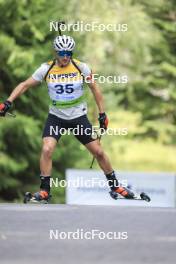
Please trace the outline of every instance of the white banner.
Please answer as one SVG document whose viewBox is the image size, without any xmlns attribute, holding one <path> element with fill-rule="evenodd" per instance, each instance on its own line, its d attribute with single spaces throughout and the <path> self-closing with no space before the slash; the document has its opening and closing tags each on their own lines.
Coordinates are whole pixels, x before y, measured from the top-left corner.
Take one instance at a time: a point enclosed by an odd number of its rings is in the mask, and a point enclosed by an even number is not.
<svg viewBox="0 0 176 264">
<path fill-rule="evenodd" d="M 107 184 L 106 178 L 102 171 L 94 170 L 85 170 L 67 169 L 66 172 L 67 187 L 66 190 L 66 204 L 71 204 L 102 205 L 135 206 L 147 206 L 170 207 L 175 207 L 175 175 L 172 173 L 165 173 L 131 172 L 117 172 L 116 174 L 118 179 L 124 186 L 128 185 L 135 193 L 139 194 L 142 192 L 146 192 L 151 198 L 151 202 L 130 200 L 125 199 L 121 199 L 115 200 L 110 197 L 109 192 L 109 188 Z"/>
</svg>

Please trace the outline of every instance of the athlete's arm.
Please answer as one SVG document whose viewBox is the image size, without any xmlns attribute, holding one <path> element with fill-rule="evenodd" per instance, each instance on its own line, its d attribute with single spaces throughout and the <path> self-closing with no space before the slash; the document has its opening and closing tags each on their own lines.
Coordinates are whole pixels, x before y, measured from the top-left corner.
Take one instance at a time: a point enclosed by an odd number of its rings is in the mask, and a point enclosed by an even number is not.
<svg viewBox="0 0 176 264">
<path fill-rule="evenodd" d="M 84 77 L 84 81 L 87 83 L 93 94 L 97 105 L 99 110 L 99 113 L 104 113 L 104 108 L 103 97 L 99 87 L 98 86 L 95 82 L 95 81 L 92 75 L 92 72 L 89 66 L 85 63 L 82 63 L 82 62 L 78 64 L 80 70 Z"/>
<path fill-rule="evenodd" d="M 92 81 L 94 82 L 88 83 L 88 85 L 91 90 L 93 94 L 97 105 L 99 110 L 99 113 L 103 113 L 105 112 L 104 109 L 104 103 L 103 96 L 101 92 L 99 87 L 98 86 L 95 82 L 96 81 Z"/>
<path fill-rule="evenodd" d="M 103 96 L 98 85 L 94 82 L 96 81 L 90 81 L 92 82 L 88 82 L 88 86 L 89 86 L 93 94 L 97 105 L 99 110 L 99 116 L 98 121 L 99 119 L 100 128 L 104 128 L 106 130 L 108 126 L 108 119 L 106 114 L 104 110 L 104 103 Z"/>
<path fill-rule="evenodd" d="M 16 86 L 17 87 L 13 90 L 11 94 L 7 100 L 7 101 L 12 102 L 21 95 L 25 92 L 31 87 L 38 86 L 36 85 L 40 84 L 40 81 L 37 81 L 35 80 L 31 77 L 29 78 L 23 82 L 22 82 Z"/>
</svg>

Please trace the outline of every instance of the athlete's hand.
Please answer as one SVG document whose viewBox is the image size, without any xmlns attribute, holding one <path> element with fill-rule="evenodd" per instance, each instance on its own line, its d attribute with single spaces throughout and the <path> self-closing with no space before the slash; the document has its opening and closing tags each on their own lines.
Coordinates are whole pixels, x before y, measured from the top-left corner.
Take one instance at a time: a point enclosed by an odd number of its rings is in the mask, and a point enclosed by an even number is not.
<svg viewBox="0 0 176 264">
<path fill-rule="evenodd" d="M 100 126 L 100 128 L 105 128 L 103 129 L 107 130 L 108 124 L 108 119 L 105 113 L 99 113 L 99 118 L 98 118 Z"/>
<path fill-rule="evenodd" d="M 7 100 L 8 101 L 3 102 L 5 103 L 0 103 L 0 116 L 5 116 L 7 112 L 10 108 L 12 104 L 11 102 Z"/>
</svg>

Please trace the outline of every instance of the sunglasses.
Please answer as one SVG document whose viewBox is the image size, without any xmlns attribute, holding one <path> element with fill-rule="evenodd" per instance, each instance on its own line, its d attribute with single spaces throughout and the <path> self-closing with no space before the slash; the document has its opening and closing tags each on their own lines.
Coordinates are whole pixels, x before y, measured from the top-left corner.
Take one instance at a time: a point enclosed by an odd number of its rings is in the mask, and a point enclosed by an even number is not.
<svg viewBox="0 0 176 264">
<path fill-rule="evenodd" d="M 66 57 L 71 57 L 72 55 L 72 51 L 57 51 L 57 55 L 61 57 L 68 56 Z"/>
</svg>

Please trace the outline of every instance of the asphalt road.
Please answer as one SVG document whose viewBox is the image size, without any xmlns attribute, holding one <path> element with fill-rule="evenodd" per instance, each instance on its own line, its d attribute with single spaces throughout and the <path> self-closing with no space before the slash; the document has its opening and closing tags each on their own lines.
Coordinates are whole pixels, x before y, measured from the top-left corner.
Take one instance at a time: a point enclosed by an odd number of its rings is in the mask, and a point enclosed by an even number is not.
<svg viewBox="0 0 176 264">
<path fill-rule="evenodd" d="M 54 205 L 34 205 L 12 204 L 0 204 L 0 264 L 8 264 L 49 263 L 66 263 L 79 264 L 96 263 L 106 264 L 113 263 L 134 264 L 153 263 L 157 264 L 168 263 L 176 263 L 176 209 L 172 208 L 115 207 L 113 206 L 88 206 Z M 97 236 L 93 239 L 77 239 L 73 239 L 71 232 L 79 232 L 80 238 L 87 232 L 93 232 L 97 234 L 101 231 L 101 238 L 109 232 L 116 232 L 115 239 L 101 239 Z M 60 239 L 67 235 L 67 239 Z"/>
</svg>

